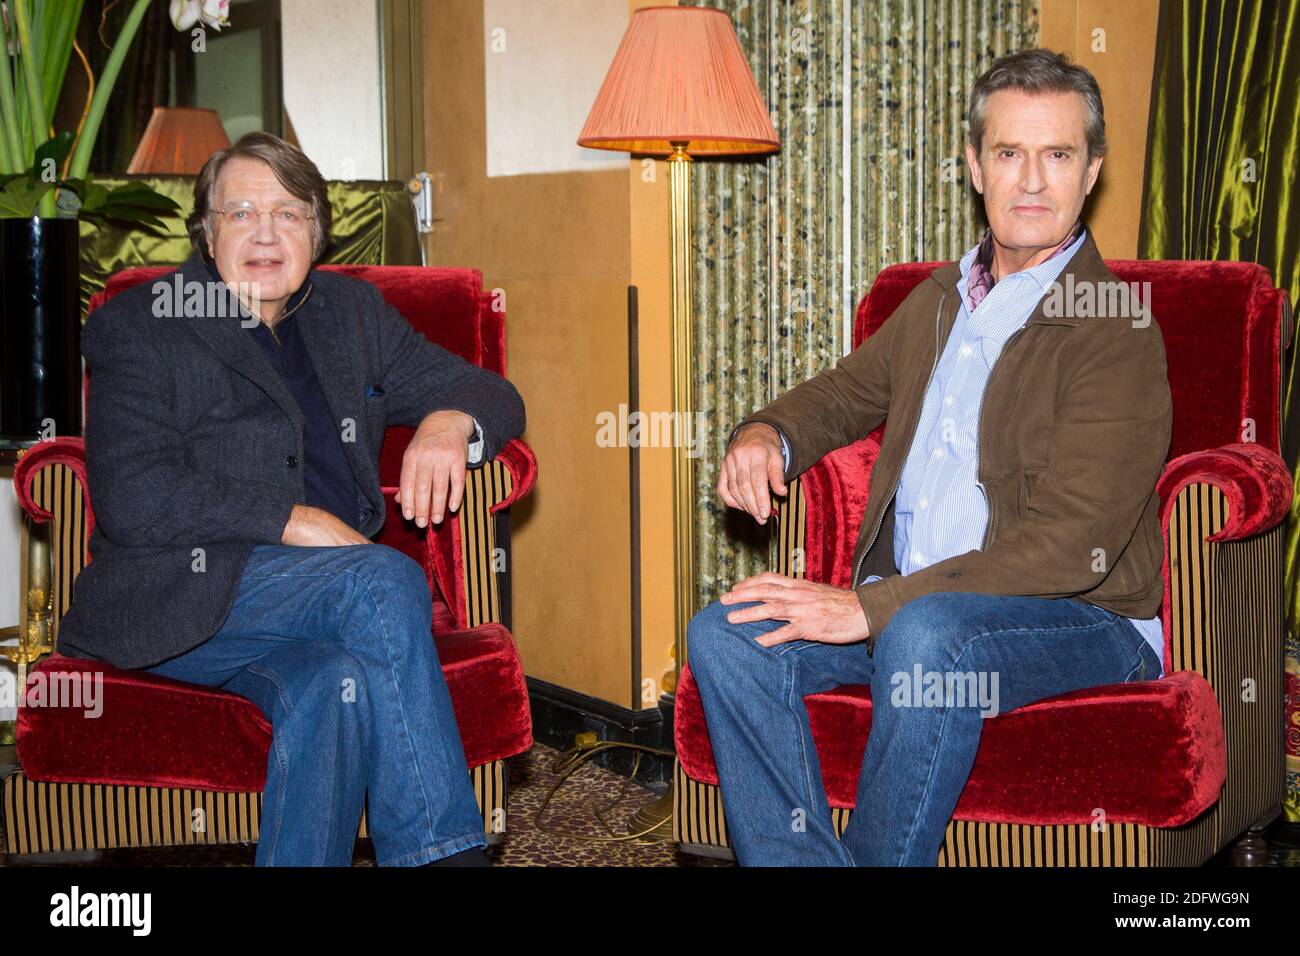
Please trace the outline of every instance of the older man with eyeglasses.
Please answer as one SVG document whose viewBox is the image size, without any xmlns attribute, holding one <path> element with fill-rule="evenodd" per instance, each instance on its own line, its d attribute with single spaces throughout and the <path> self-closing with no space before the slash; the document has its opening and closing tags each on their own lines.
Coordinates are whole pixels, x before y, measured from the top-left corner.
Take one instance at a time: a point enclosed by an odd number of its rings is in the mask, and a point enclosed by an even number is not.
<svg viewBox="0 0 1300 956">
<path fill-rule="evenodd" d="M 305 154 L 268 133 L 251 133 L 210 158 L 197 178 L 189 230 L 195 252 L 172 277 L 122 292 L 89 316 L 81 338 L 90 376 L 86 431 L 87 464 L 97 519 L 89 546 L 94 558 L 79 576 L 58 636 L 61 652 L 233 691 L 257 703 L 273 724 L 256 861 L 258 865 L 349 865 L 364 805 L 380 865 L 487 865 L 486 841 L 449 695 L 431 638 L 431 600 L 423 567 L 397 550 L 369 542 L 386 517 L 376 461 L 386 425 L 403 424 L 416 428 L 403 460 L 398 501 L 417 526 L 440 522 L 461 503 L 466 468 L 489 459 L 524 427 L 524 405 L 511 383 L 428 342 L 367 283 L 311 268 L 329 243 L 330 211 L 324 178 Z M 158 301 L 195 287 L 221 290 L 201 301 L 234 304 L 228 309 Z"/>
</svg>

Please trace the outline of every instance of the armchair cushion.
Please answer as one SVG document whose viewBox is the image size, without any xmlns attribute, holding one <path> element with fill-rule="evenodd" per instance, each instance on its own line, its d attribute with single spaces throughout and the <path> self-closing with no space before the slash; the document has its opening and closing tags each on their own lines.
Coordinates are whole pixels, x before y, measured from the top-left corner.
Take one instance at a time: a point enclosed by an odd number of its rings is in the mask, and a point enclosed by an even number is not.
<svg viewBox="0 0 1300 956">
<path fill-rule="evenodd" d="M 1170 827 L 1190 821 L 1216 802 L 1226 777 L 1225 733 L 1211 685 L 1196 672 L 1182 671 L 1162 679 L 1085 689 L 1049 698 L 987 720 L 972 771 L 953 815 L 958 820 L 1046 825 L 1091 824 L 1099 807 L 1108 821 Z M 872 705 L 870 687 L 852 685 L 804 698 L 830 806 L 840 808 L 854 807 L 860 769 L 870 732 Z M 674 721 L 676 752 L 685 773 L 693 780 L 717 786 L 718 778 L 698 690 L 687 665 L 678 688 Z"/>
<path fill-rule="evenodd" d="M 81 702 L 95 705 L 90 710 L 68 706 L 25 706 L 19 709 L 17 756 L 26 775 L 34 781 L 187 788 L 228 792 L 262 791 L 272 726 L 254 702 L 233 693 L 132 670 L 119 670 L 104 662 L 55 654 L 36 665 L 28 679 L 28 700 L 36 687 L 81 685 Z M 473 629 L 435 633 L 434 639 L 459 726 L 469 768 L 513 755 L 531 747 L 531 724 L 526 685 L 511 634 L 499 624 L 488 623 Z M 102 674 L 98 689 L 86 685 Z"/>
</svg>

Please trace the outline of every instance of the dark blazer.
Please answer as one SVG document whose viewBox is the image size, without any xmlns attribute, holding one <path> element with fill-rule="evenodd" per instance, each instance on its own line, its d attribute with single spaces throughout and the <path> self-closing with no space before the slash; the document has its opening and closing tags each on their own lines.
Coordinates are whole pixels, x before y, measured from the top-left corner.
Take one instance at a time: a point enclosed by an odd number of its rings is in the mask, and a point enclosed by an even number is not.
<svg viewBox="0 0 1300 956">
<path fill-rule="evenodd" d="M 92 559 L 75 580 L 72 604 L 60 622 L 58 648 L 65 655 L 97 658 L 125 668 L 145 668 L 191 649 L 219 630 L 233 602 L 247 557 L 256 544 L 279 544 L 294 504 L 304 503 L 302 412 L 236 310 L 202 308 L 203 315 L 175 315 L 176 272 L 117 294 L 88 317 L 81 338 L 89 375 L 85 437 L 89 485 L 96 524 L 88 544 Z M 427 341 L 367 282 L 312 269 L 296 317 L 328 405 L 341 428 L 348 418 L 355 422 L 355 441 L 342 443 L 358 485 L 363 535 L 374 536 L 387 515 L 378 473 L 378 452 L 387 425 L 415 425 L 434 409 L 460 409 L 472 415 L 483 429 L 485 462 L 525 428 L 522 398 L 508 381 Z M 195 255 L 177 270 L 183 283 L 211 283 L 211 273 Z"/>
</svg>

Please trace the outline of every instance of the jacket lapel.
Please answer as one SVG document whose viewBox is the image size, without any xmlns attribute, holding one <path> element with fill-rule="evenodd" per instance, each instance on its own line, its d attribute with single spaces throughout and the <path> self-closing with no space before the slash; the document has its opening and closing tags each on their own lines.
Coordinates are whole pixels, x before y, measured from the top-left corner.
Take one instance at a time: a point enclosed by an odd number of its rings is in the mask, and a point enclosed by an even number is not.
<svg viewBox="0 0 1300 956">
<path fill-rule="evenodd" d="M 181 313 L 192 332 L 210 347 L 219 360 L 260 388 L 302 429 L 304 423 L 301 411 L 292 395 L 242 322 L 253 318 L 244 310 L 224 308 L 233 299 L 229 294 L 222 296 L 208 296 L 207 291 L 215 280 L 202 260 L 196 254 L 179 267 L 184 286 L 181 293 L 188 297 L 195 286 L 202 290 L 206 301 L 220 299 L 219 307 L 213 312 L 204 307 L 199 314 L 191 314 L 194 310 L 185 309 Z"/>
</svg>

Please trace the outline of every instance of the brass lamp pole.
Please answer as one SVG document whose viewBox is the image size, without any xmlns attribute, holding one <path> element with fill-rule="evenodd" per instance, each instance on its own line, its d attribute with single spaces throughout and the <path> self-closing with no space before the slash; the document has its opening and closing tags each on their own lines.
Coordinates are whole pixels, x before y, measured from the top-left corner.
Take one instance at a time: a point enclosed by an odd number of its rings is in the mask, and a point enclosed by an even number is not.
<svg viewBox="0 0 1300 956">
<path fill-rule="evenodd" d="M 729 17 L 723 11 L 705 7 L 650 7 L 635 11 L 578 140 L 579 145 L 666 158 L 670 177 L 672 385 L 675 418 L 678 423 L 673 480 L 675 596 L 674 685 L 686 658 L 685 633 L 696 606 L 694 462 L 684 440 L 694 424 L 691 250 L 690 170 L 693 157 L 768 153 L 780 144 Z"/>
<path fill-rule="evenodd" d="M 696 610 L 694 461 L 686 446 L 687 428 L 694 428 L 693 317 L 691 274 L 690 158 L 685 142 L 673 141 L 673 153 L 667 160 L 670 176 L 670 217 L 672 348 L 672 384 L 675 418 L 678 429 L 674 452 L 673 500 L 674 504 L 675 618 L 673 686 L 663 689 L 674 694 L 682 666 L 686 660 L 686 633 L 689 622 Z"/>
</svg>

